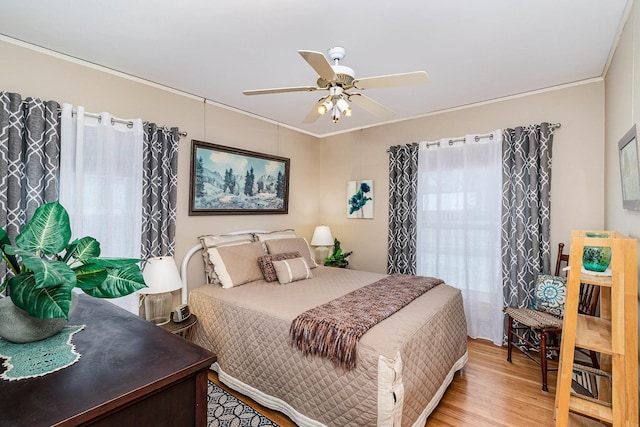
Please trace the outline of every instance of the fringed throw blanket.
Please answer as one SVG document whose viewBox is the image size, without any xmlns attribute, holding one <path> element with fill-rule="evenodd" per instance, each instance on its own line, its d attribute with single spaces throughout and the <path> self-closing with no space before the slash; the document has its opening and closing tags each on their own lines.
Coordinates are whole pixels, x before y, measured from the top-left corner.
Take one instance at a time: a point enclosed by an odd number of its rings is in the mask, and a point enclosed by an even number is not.
<svg viewBox="0 0 640 427">
<path fill-rule="evenodd" d="M 435 278 L 398 274 L 394 274 L 329 302 L 304 312 L 294 319 L 290 328 L 290 343 L 307 355 L 318 355 L 326 357 L 336 365 L 348 370 L 355 368 L 357 363 L 356 356 L 357 344 L 362 335 L 378 323 L 396 312 L 443 281 Z"/>
</svg>

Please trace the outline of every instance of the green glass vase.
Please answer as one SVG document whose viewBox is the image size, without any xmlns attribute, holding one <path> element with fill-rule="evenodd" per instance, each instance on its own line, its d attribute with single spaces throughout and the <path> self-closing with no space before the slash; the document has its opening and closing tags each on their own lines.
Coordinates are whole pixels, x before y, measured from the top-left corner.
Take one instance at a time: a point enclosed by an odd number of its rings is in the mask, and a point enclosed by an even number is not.
<svg viewBox="0 0 640 427">
<path fill-rule="evenodd" d="M 611 261 L 612 251 L 610 247 L 592 246 L 585 246 L 583 250 L 583 266 L 585 270 L 597 272 L 602 272 L 606 271 Z M 598 233 L 589 232 L 585 233 L 586 237 L 595 238 L 605 238 L 609 237 L 609 234 L 603 233 Z"/>
</svg>

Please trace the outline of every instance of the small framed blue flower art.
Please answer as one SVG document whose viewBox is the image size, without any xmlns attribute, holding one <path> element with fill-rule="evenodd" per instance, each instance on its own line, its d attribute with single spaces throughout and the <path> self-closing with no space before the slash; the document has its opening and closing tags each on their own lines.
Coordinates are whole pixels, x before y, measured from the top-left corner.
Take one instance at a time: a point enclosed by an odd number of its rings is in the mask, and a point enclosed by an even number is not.
<svg viewBox="0 0 640 427">
<path fill-rule="evenodd" d="M 349 181 L 347 185 L 347 218 L 359 218 L 372 219 L 373 217 L 374 209 L 373 205 L 374 201 L 373 180 L 361 180 L 359 181 Z"/>
</svg>

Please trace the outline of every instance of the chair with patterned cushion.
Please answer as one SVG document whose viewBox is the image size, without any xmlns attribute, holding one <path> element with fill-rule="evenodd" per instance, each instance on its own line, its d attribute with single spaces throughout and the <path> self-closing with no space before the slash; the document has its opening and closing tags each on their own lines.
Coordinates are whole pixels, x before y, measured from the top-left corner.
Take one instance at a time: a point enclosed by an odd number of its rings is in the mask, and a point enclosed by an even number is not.
<svg viewBox="0 0 640 427">
<path fill-rule="evenodd" d="M 547 373 L 551 370 L 558 370 L 548 368 L 547 356 L 551 351 L 559 352 L 559 338 L 562 331 L 562 320 L 566 295 L 566 278 L 560 276 L 562 262 L 568 264 L 569 255 L 563 253 L 564 244 L 560 243 L 558 249 L 558 255 L 554 275 L 538 275 L 535 288 L 535 306 L 531 308 L 519 308 L 505 307 L 504 311 L 508 316 L 507 350 L 508 350 L 507 361 L 512 362 L 512 350 L 514 345 L 526 355 L 541 366 L 542 376 L 542 391 L 548 391 L 547 380 Z M 597 286 L 581 285 L 579 310 L 582 314 L 595 315 L 599 294 Z M 598 363 L 595 352 L 590 352 L 592 366 L 597 367 Z M 537 337 L 538 343 L 533 342 L 527 335 Z M 538 352 L 538 357 L 533 356 L 530 352 Z M 517 343 L 513 343 L 515 338 L 519 339 Z"/>
</svg>

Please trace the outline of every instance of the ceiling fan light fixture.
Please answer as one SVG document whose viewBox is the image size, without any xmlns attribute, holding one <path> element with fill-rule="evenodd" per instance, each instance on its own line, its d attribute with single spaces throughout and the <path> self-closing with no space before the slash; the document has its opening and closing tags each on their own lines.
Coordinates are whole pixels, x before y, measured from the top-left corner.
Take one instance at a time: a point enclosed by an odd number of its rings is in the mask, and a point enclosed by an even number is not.
<svg viewBox="0 0 640 427">
<path fill-rule="evenodd" d="M 329 91 L 328 95 L 319 98 L 304 118 L 302 123 L 313 123 L 321 116 L 331 112 L 332 122 L 337 123 L 342 116 L 350 117 L 352 113 L 351 102 L 367 112 L 384 120 L 392 118 L 395 113 L 383 105 L 364 95 L 360 91 L 372 88 L 380 88 L 424 85 L 429 82 L 429 75 L 424 71 L 419 71 L 396 74 L 383 75 L 356 79 L 354 69 L 340 64 L 346 53 L 345 47 L 335 46 L 328 50 L 328 57 L 320 52 L 305 50 L 297 51 L 301 56 L 314 70 L 318 75 L 315 86 L 299 86 L 243 91 L 244 95 L 252 95 L 297 92 L 310 92 L 318 90 Z M 352 89 L 359 92 L 350 92 Z"/>
<path fill-rule="evenodd" d="M 340 98 L 336 103 L 336 107 L 340 112 L 342 114 L 347 117 L 351 117 L 352 110 L 350 106 L 347 101 L 342 98 Z"/>
<path fill-rule="evenodd" d="M 333 122 L 336 123 L 338 122 L 341 116 L 341 114 L 338 108 L 333 108 L 331 117 Z"/>
<path fill-rule="evenodd" d="M 326 99 L 323 103 L 318 106 L 317 110 L 320 115 L 324 115 L 325 113 L 333 108 L 333 103 L 330 99 Z"/>
</svg>

